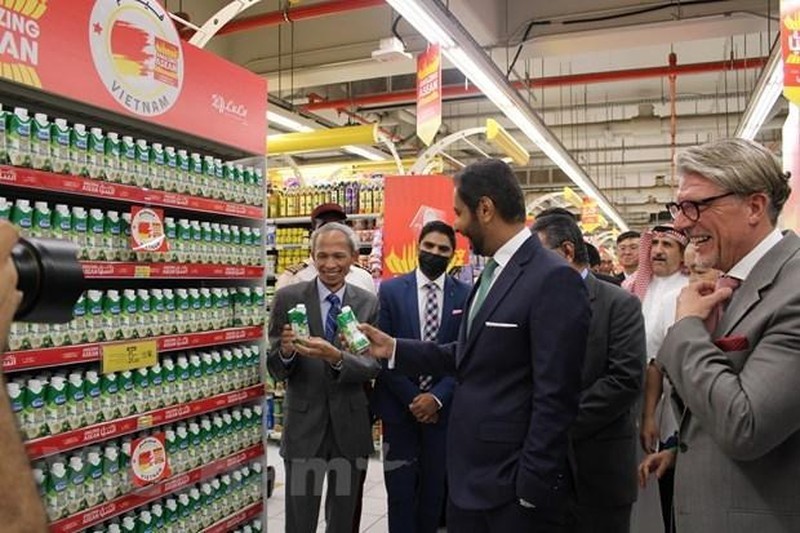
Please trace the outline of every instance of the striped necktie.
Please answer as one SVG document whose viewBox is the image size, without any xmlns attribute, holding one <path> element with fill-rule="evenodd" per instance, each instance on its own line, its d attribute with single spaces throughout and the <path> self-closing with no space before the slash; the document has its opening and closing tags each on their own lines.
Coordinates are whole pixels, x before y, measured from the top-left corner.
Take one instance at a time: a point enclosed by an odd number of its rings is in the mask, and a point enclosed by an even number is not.
<svg viewBox="0 0 800 533">
<path fill-rule="evenodd" d="M 424 317 L 423 340 L 428 341 L 436 341 L 439 328 L 439 306 L 437 296 L 437 292 L 438 288 L 434 282 L 429 282 L 423 287 L 427 290 L 424 312 Z M 419 375 L 419 387 L 421 391 L 425 392 L 429 390 L 433 382 L 433 376 L 429 375 Z"/>
<path fill-rule="evenodd" d="M 330 305 L 325 322 L 325 337 L 328 342 L 333 343 L 337 332 L 337 317 L 341 310 L 341 305 L 340 298 L 334 293 L 330 293 L 326 298 Z"/>
</svg>

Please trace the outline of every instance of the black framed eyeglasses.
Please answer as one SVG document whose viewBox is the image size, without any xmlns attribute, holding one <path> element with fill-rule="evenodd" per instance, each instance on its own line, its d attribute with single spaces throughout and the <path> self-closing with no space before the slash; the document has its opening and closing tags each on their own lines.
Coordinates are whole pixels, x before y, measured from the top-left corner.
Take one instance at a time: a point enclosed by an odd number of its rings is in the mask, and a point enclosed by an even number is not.
<svg viewBox="0 0 800 533">
<path fill-rule="evenodd" d="M 681 202 L 670 202 L 665 205 L 672 219 L 675 220 L 682 213 L 686 218 L 692 222 L 698 222 L 703 208 L 710 206 L 714 201 L 737 194 L 734 192 L 729 192 L 722 194 L 698 200 L 685 200 Z"/>
</svg>

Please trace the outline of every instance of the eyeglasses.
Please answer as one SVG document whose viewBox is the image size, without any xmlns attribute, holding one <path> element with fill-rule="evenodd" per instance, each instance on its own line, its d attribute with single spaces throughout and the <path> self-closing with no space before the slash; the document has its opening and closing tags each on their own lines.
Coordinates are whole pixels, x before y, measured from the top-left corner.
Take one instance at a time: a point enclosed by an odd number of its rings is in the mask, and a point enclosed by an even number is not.
<svg viewBox="0 0 800 533">
<path fill-rule="evenodd" d="M 737 194 L 734 192 L 728 192 L 723 194 L 718 195 L 699 200 L 686 200 L 678 203 L 674 202 L 667 203 L 666 208 L 674 221 L 682 213 L 686 218 L 692 222 L 698 222 L 703 208 L 710 206 L 714 201 Z"/>
</svg>

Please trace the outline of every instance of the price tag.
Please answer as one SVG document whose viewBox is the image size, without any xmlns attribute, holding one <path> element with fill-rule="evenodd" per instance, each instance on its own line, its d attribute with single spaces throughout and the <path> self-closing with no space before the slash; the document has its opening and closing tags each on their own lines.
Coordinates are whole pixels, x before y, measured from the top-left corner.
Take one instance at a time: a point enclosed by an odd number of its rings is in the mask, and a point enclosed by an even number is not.
<svg viewBox="0 0 800 533">
<path fill-rule="evenodd" d="M 136 342 L 115 344 L 103 346 L 102 363 L 102 371 L 104 374 L 112 372 L 118 372 L 152 366 L 157 363 L 157 344 L 155 340 L 148 340 Z"/>
<path fill-rule="evenodd" d="M 151 267 L 148 265 L 136 265 L 134 271 L 134 278 L 149 278 L 151 274 Z"/>
</svg>

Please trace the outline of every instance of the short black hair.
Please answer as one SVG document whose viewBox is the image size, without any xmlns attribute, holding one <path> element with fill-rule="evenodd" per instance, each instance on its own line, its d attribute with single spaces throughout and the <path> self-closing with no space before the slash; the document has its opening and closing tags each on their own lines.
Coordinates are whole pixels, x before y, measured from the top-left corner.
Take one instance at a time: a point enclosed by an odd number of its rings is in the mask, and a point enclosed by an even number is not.
<svg viewBox="0 0 800 533">
<path fill-rule="evenodd" d="M 484 159 L 471 164 L 457 173 L 454 177 L 457 193 L 460 198 L 472 213 L 476 212 L 480 197 L 486 197 L 492 200 L 501 218 L 507 223 L 524 222 L 526 217 L 524 195 L 515 174 L 508 164 L 498 159 Z"/>
<path fill-rule="evenodd" d="M 438 220 L 428 222 L 424 225 L 419 235 L 418 242 L 419 244 L 425 236 L 433 232 L 441 233 L 447 236 L 450 242 L 452 249 L 455 250 L 456 246 L 456 236 L 453 227 L 442 221 Z"/>
<path fill-rule="evenodd" d="M 576 216 L 568 210 L 562 207 L 552 207 L 544 210 L 537 215 L 537 218 L 542 217 L 553 215 L 558 215 L 567 216 L 577 220 Z"/>
<path fill-rule="evenodd" d="M 638 231 L 630 230 L 622 233 L 618 236 L 616 240 L 616 244 L 620 244 L 624 240 L 635 238 L 637 239 L 641 237 L 641 235 Z"/>
<path fill-rule="evenodd" d="M 600 266 L 601 261 L 601 257 L 599 252 L 597 248 L 592 244 L 587 241 L 584 241 L 587 251 L 588 262 L 590 267 Z"/>
<path fill-rule="evenodd" d="M 586 265 L 588 262 L 588 256 L 587 251 L 582 233 L 577 223 L 572 215 L 567 216 L 560 214 L 552 214 L 554 215 L 541 216 L 537 217 L 531 229 L 533 232 L 541 232 L 545 234 L 547 240 L 547 244 L 552 248 L 556 248 L 565 242 L 569 242 L 573 244 L 575 257 L 574 262 L 578 265 Z"/>
</svg>

